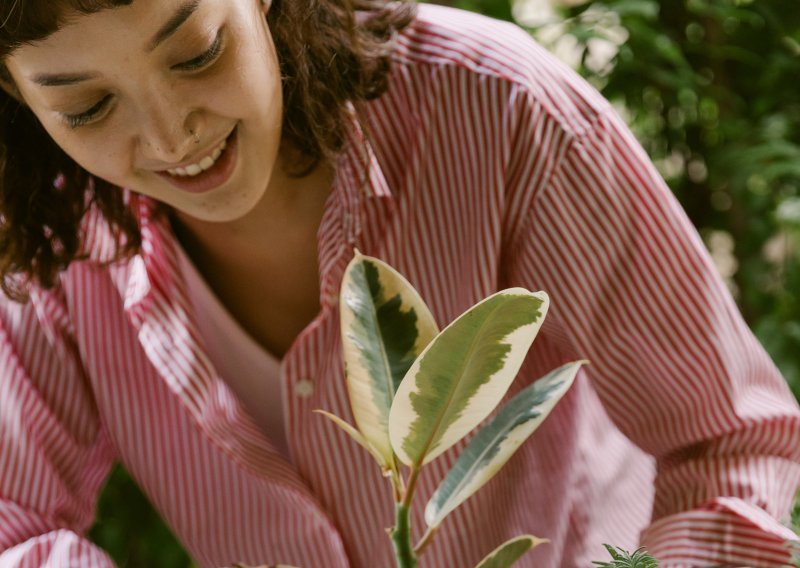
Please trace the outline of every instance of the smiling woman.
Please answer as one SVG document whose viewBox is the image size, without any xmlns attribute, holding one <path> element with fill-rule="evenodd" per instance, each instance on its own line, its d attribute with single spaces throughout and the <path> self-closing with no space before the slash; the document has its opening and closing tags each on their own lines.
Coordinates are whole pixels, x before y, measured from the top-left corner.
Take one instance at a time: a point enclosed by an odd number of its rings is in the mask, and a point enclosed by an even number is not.
<svg viewBox="0 0 800 568">
<path fill-rule="evenodd" d="M 97 495 L 115 462 L 122 462 L 194 560 L 205 568 L 236 563 L 369 568 L 391 564 L 392 549 L 382 529 L 392 521 L 394 504 L 379 469 L 314 409 L 322 409 L 351 422 L 340 335 L 340 287 L 355 248 L 394 267 L 412 283 L 440 329 L 484 298 L 511 287 L 548 292 L 549 317 L 505 396 L 512 397 L 551 369 L 573 359 L 590 359 L 550 417 L 492 481 L 448 515 L 421 561 L 430 566 L 473 566 L 500 542 L 524 532 L 551 540 L 520 560 L 527 567 L 586 566 L 603 555 L 604 541 L 632 550 L 642 541 L 665 565 L 779 566 L 789 559 L 785 541 L 797 538 L 780 523 L 800 480 L 800 411 L 774 366 L 746 327 L 693 229 L 649 160 L 608 102 L 514 26 L 448 8 L 383 0 L 59 0 L 0 0 L 0 275 L 6 295 L 0 295 L 0 566 L 111 566 L 108 556 L 84 536 L 92 523 Z M 416 495 L 428 498 L 462 446 L 455 443 L 414 479 Z M 413 509 L 414 527 L 424 524 L 423 510 Z"/>
<path fill-rule="evenodd" d="M 148 195 L 198 218 L 219 221 L 243 215 L 265 190 L 281 139 L 292 157 L 283 167 L 288 173 L 305 174 L 338 151 L 343 143 L 349 112 L 346 102 L 372 99 L 386 88 L 388 39 L 412 19 L 412 6 L 365 2 L 361 7 L 369 16 L 357 27 L 354 14 L 322 1 L 311 19 L 292 3 L 222 2 L 215 0 L 158 3 L 126 0 L 5 1 L 1 2 L 0 65 L 1 140 L 5 140 L 0 173 L 0 198 L 6 223 L 0 224 L 0 274 L 6 294 L 23 298 L 27 281 L 52 286 L 59 271 L 81 254 L 80 224 L 88 205 L 102 211 L 117 236 L 120 256 L 134 253 L 140 244 L 139 230 L 129 202 L 136 197 L 116 187 Z M 249 170 L 235 173 L 249 180 L 247 192 L 215 191 L 233 176 L 238 160 Z M 266 10 L 269 27 L 259 15 Z"/>
<path fill-rule="evenodd" d="M 195 1 L 187 4 L 140 2 L 110 10 L 102 10 L 70 21 L 42 40 L 16 48 L 6 59 L 6 67 L 22 99 L 54 141 L 78 165 L 97 178 L 150 197 L 173 208 L 179 214 L 206 221 L 235 221 L 251 211 L 262 197 L 271 179 L 281 135 L 282 109 L 281 84 L 276 54 L 264 15 L 257 2 Z M 86 50 L 85 45 L 106 46 L 101 50 Z"/>
</svg>

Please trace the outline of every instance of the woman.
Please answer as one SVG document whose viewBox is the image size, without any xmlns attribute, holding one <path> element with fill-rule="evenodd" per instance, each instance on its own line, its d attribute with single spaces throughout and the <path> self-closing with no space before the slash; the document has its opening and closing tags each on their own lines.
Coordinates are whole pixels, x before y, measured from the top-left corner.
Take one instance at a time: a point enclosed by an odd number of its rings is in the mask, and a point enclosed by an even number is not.
<svg viewBox="0 0 800 568">
<path fill-rule="evenodd" d="M 107 556 L 84 538 L 100 488 L 114 461 L 121 459 L 199 565 L 285 563 L 301 566 L 385 566 L 392 560 L 384 528 L 392 523 L 392 496 L 370 458 L 312 410 L 321 408 L 349 418 L 338 336 L 337 286 L 354 249 L 383 258 L 410 278 L 443 325 L 496 289 L 517 285 L 549 291 L 552 311 L 510 394 L 566 360 L 588 358 L 593 362 L 546 423 L 495 480 L 449 517 L 422 562 L 428 566 L 471 566 L 504 539 L 526 532 L 551 539 L 522 560 L 524 566 L 584 566 L 601 555 L 603 541 L 633 549 L 640 538 L 665 565 L 778 565 L 788 560 L 784 541 L 794 536 L 780 524 L 798 485 L 799 411 L 777 371 L 742 322 L 693 230 L 635 141 L 604 100 L 512 26 L 444 8 L 367 1 L 355 12 L 348 4 L 209 0 L 2 0 L 3 105 L 0 263 L 7 297 L 0 307 L 0 566 L 109 565 Z M 451 450 L 419 480 L 424 499 L 457 454 Z"/>
</svg>

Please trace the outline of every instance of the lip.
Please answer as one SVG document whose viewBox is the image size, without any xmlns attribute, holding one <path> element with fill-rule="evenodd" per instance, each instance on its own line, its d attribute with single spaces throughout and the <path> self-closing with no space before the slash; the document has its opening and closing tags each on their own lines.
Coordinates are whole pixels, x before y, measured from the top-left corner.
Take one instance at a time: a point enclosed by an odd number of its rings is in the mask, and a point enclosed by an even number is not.
<svg viewBox="0 0 800 568">
<path fill-rule="evenodd" d="M 194 176 L 176 176 L 164 171 L 154 172 L 161 178 L 174 187 L 183 191 L 197 194 L 209 192 L 226 183 L 231 177 L 236 168 L 238 155 L 238 124 L 226 139 L 227 145 L 212 167 Z"/>
</svg>

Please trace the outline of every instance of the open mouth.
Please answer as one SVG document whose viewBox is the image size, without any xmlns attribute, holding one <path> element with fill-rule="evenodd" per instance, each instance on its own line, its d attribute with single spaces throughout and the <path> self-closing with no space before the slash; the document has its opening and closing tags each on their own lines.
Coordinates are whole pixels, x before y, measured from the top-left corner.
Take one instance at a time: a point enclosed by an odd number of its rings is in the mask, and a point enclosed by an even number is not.
<svg viewBox="0 0 800 568">
<path fill-rule="evenodd" d="M 205 157 L 197 163 L 156 173 L 163 179 L 178 189 L 193 193 L 202 193 L 210 191 L 222 185 L 229 180 L 235 169 L 237 159 L 238 125 L 226 139 L 219 144 Z"/>
<path fill-rule="evenodd" d="M 227 145 L 227 137 L 217 147 L 213 149 L 211 153 L 198 162 L 187 166 L 166 170 L 171 175 L 181 177 L 193 177 L 207 170 L 211 169 L 221 155 Z"/>
</svg>

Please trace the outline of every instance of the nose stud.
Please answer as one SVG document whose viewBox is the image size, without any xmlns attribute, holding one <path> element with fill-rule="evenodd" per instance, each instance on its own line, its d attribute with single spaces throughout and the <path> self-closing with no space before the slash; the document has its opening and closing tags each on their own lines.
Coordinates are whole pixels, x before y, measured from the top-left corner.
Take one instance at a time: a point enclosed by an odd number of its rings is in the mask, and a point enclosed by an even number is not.
<svg viewBox="0 0 800 568">
<path fill-rule="evenodd" d="M 200 142 L 200 138 L 196 131 L 195 130 L 190 128 L 189 132 L 193 139 L 195 144 L 199 144 Z"/>
</svg>

